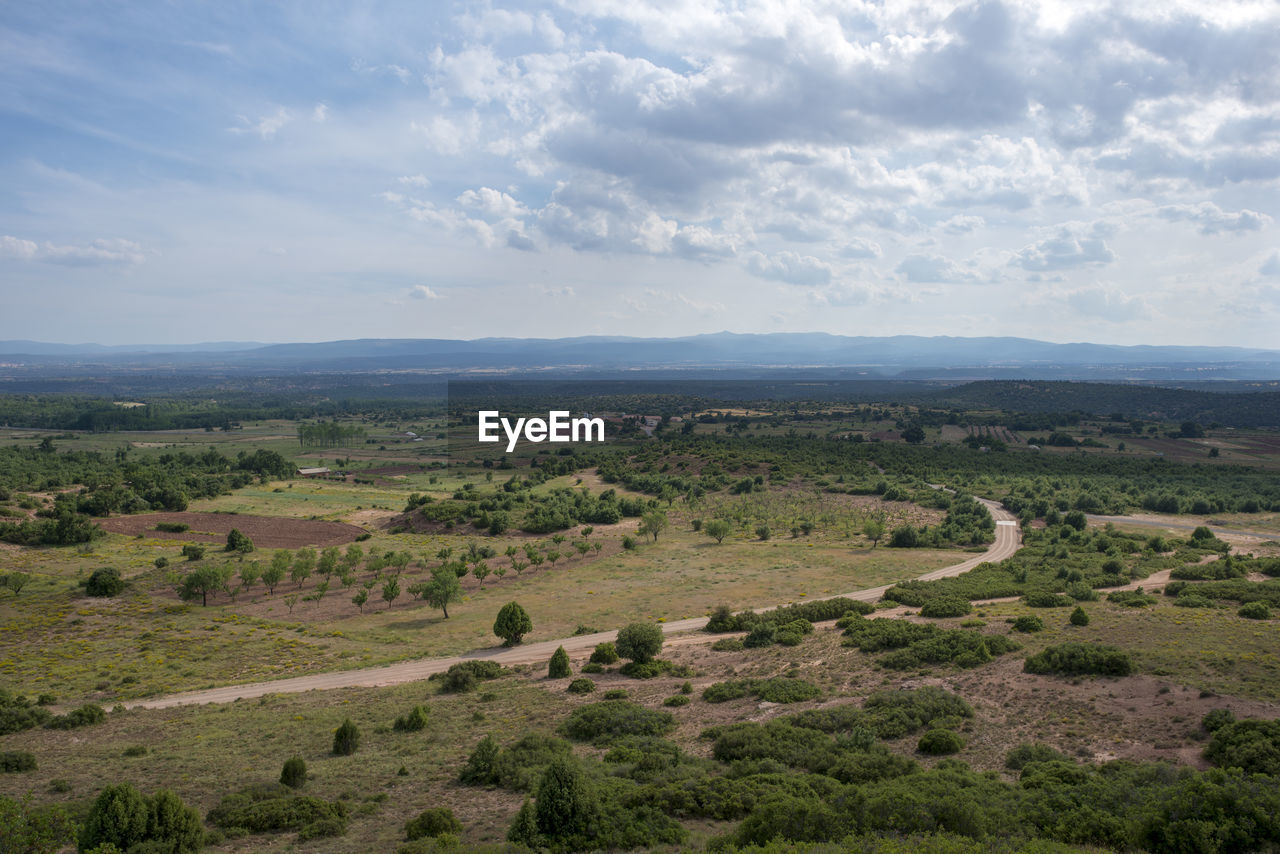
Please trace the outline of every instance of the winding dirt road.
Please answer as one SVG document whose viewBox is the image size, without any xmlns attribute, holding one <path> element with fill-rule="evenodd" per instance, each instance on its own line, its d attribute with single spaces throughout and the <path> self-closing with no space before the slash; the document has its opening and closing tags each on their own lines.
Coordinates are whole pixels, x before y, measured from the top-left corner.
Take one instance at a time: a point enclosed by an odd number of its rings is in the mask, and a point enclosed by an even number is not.
<svg viewBox="0 0 1280 854">
<path fill-rule="evenodd" d="M 230 702 L 272 694 L 354 687 L 377 687 L 424 680 L 432 675 L 446 671 L 452 665 L 469 660 L 490 660 L 506 666 L 544 662 L 562 645 L 571 656 L 588 653 L 599 643 L 616 639 L 615 630 L 527 644 L 512 648 L 497 647 L 474 651 L 460 656 L 406 661 L 380 667 L 315 674 L 285 679 L 229 686 L 125 702 L 125 708 L 166 708 L 184 705 Z M 996 539 L 986 551 L 963 562 L 926 573 L 918 580 L 934 580 L 961 574 L 984 562 L 997 562 L 1013 555 L 1021 547 L 1021 536 L 1015 517 L 993 501 L 978 499 L 989 509 L 996 522 Z M 661 624 L 665 635 L 701 630 L 707 622 L 706 616 Z M 878 601 L 891 585 L 884 585 L 839 595 L 862 601 Z M 716 639 L 712 634 L 697 639 L 708 643 Z"/>
</svg>

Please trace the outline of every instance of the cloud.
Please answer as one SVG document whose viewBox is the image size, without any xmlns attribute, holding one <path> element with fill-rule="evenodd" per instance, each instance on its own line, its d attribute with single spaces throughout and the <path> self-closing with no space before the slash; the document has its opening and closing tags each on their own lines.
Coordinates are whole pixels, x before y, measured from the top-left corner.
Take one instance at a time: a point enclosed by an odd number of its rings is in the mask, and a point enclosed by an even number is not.
<svg viewBox="0 0 1280 854">
<path fill-rule="evenodd" d="M 47 242 L 39 244 L 32 241 L 6 235 L 0 237 L 0 257 L 21 260 L 39 261 L 67 266 L 128 266 L 141 264 L 145 261 L 146 253 L 138 243 L 122 239 L 98 239 L 83 245 L 59 245 Z"/>
<path fill-rule="evenodd" d="M 938 227 L 948 234 L 968 234 L 984 227 L 986 223 L 983 217 L 967 215 L 956 215 L 938 223 Z"/>
<path fill-rule="evenodd" d="M 410 288 L 408 296 L 414 299 L 421 300 L 437 300 L 442 298 L 438 293 L 429 287 L 424 285 L 417 285 Z"/>
<path fill-rule="evenodd" d="M 1010 263 L 1028 271 L 1043 272 L 1077 268 L 1087 266 L 1103 266 L 1115 260 L 1114 252 L 1107 246 L 1103 238 L 1110 230 L 1106 224 L 1096 223 L 1090 227 L 1066 226 L 1059 228 L 1055 235 L 1025 247 L 1016 253 Z"/>
<path fill-rule="evenodd" d="M 1149 316 L 1149 308 L 1145 300 L 1139 296 L 1130 296 L 1115 288 L 1098 285 L 1067 292 L 1063 296 L 1064 301 L 1079 313 L 1089 317 L 1094 317 L 1116 323 L 1131 321 Z"/>
<path fill-rule="evenodd" d="M 879 244 L 873 241 L 860 238 L 852 238 L 844 243 L 838 250 L 841 257 L 856 259 L 868 259 L 881 257 L 883 253 Z"/>
<path fill-rule="evenodd" d="M 318 123 L 322 123 L 327 120 L 329 112 L 329 108 L 327 104 L 320 102 L 313 107 L 312 114 L 312 120 Z"/>
<path fill-rule="evenodd" d="M 913 283 L 960 283 L 977 281 L 977 275 L 962 268 L 949 258 L 933 254 L 912 254 L 905 257 L 894 270 L 905 277 L 906 281 Z"/>
<path fill-rule="evenodd" d="M 431 187 L 431 181 L 420 173 L 420 174 L 401 176 L 396 179 L 402 185 L 425 189 Z"/>
<path fill-rule="evenodd" d="M 772 256 L 768 256 L 760 252 L 751 252 L 746 259 L 746 269 L 751 273 L 761 278 L 775 280 L 797 285 L 814 285 L 825 284 L 831 280 L 832 272 L 831 266 L 813 256 L 803 255 L 787 250 Z"/>
<path fill-rule="evenodd" d="M 468 189 L 457 197 L 457 202 L 463 207 L 471 210 L 488 219 L 511 219 L 526 216 L 529 212 L 527 208 L 507 193 L 487 187 L 482 187 L 477 190 Z"/>
<path fill-rule="evenodd" d="M 293 115 L 284 107 L 278 107 L 273 114 L 266 116 L 260 116 L 255 123 L 242 115 L 237 117 L 242 126 L 229 128 L 229 132 L 238 135 L 254 133 L 264 140 L 272 139 L 276 134 L 293 120 Z"/>
<path fill-rule="evenodd" d="M 1198 204 L 1174 204 L 1161 207 L 1155 212 L 1159 217 L 1173 222 L 1183 221 L 1192 222 L 1199 225 L 1199 233 L 1206 235 L 1211 235 L 1223 232 L 1235 232 L 1256 231 L 1271 223 L 1273 219 L 1266 214 L 1247 209 L 1233 212 L 1225 211 L 1212 202 L 1205 201 Z"/>
<path fill-rule="evenodd" d="M 1273 252 L 1262 264 L 1257 271 L 1262 275 L 1272 277 L 1280 277 L 1280 252 Z"/>
<path fill-rule="evenodd" d="M 839 282 L 818 290 L 813 291 L 810 295 L 811 300 L 817 305 L 831 307 L 849 307 L 867 305 L 872 299 L 875 293 L 869 286 L 862 284 Z"/>
</svg>

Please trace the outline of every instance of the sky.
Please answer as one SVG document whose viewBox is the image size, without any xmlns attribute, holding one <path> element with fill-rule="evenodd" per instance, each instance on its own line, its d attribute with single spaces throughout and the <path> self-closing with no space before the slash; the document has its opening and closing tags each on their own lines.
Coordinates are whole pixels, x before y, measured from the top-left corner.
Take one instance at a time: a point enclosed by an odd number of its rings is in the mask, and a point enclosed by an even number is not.
<svg viewBox="0 0 1280 854">
<path fill-rule="evenodd" d="M 49 2 L 0 3 L 0 338 L 112 344 L 408 338 L 542 337 L 820 331 L 850 335 L 1001 335 L 1120 344 L 1280 345 L 1280 3 L 1266 2 L 782 2 L 778 0 L 566 0 L 538 3 Z"/>
</svg>

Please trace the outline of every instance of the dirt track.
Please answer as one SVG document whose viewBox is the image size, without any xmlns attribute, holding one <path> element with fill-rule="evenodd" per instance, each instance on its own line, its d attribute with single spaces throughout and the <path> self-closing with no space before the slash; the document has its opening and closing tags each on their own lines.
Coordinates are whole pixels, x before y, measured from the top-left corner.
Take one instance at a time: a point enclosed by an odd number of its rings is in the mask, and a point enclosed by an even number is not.
<svg viewBox="0 0 1280 854">
<path fill-rule="evenodd" d="M 165 708 L 182 705 L 227 702 L 277 693 L 289 693 L 350 687 L 376 687 L 423 680 L 462 661 L 479 659 L 490 660 L 509 666 L 545 662 L 560 645 L 572 656 L 588 653 L 599 643 L 616 639 L 615 630 L 527 644 L 512 648 L 497 647 L 474 651 L 460 656 L 400 662 L 383 667 L 323 673 L 266 682 L 252 683 L 183 693 L 125 703 L 126 708 Z M 962 574 L 985 561 L 997 562 L 1013 555 L 1021 545 L 1020 532 L 1012 515 L 990 500 L 978 499 L 988 507 L 997 522 L 995 541 L 985 552 L 961 563 L 935 570 L 919 577 L 923 581 Z M 666 635 L 700 630 L 706 623 L 708 618 L 701 617 L 662 624 Z M 867 601 L 877 601 L 891 584 L 843 594 L 848 598 Z M 712 642 L 716 636 L 704 634 L 689 642 Z"/>
<path fill-rule="evenodd" d="M 153 538 L 213 544 L 225 543 L 227 535 L 233 527 L 245 534 L 260 548 L 285 548 L 294 549 L 306 546 L 327 547 L 354 542 L 365 530 L 342 522 L 261 516 L 249 514 L 208 513 L 187 511 L 109 517 L 96 522 L 100 527 L 109 532 L 132 536 L 141 535 Z M 191 529 L 180 534 L 154 530 L 159 523 L 180 523 L 189 525 Z"/>
</svg>

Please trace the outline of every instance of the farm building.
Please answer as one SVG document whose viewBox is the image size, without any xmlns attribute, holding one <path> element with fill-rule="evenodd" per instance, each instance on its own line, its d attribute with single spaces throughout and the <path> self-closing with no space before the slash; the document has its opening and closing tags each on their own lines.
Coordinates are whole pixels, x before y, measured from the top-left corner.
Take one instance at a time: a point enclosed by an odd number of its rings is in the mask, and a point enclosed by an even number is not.
<svg viewBox="0 0 1280 854">
<path fill-rule="evenodd" d="M 298 475 L 304 477 L 320 477 L 327 476 L 332 471 L 327 467 L 300 467 L 297 471 Z"/>
</svg>

